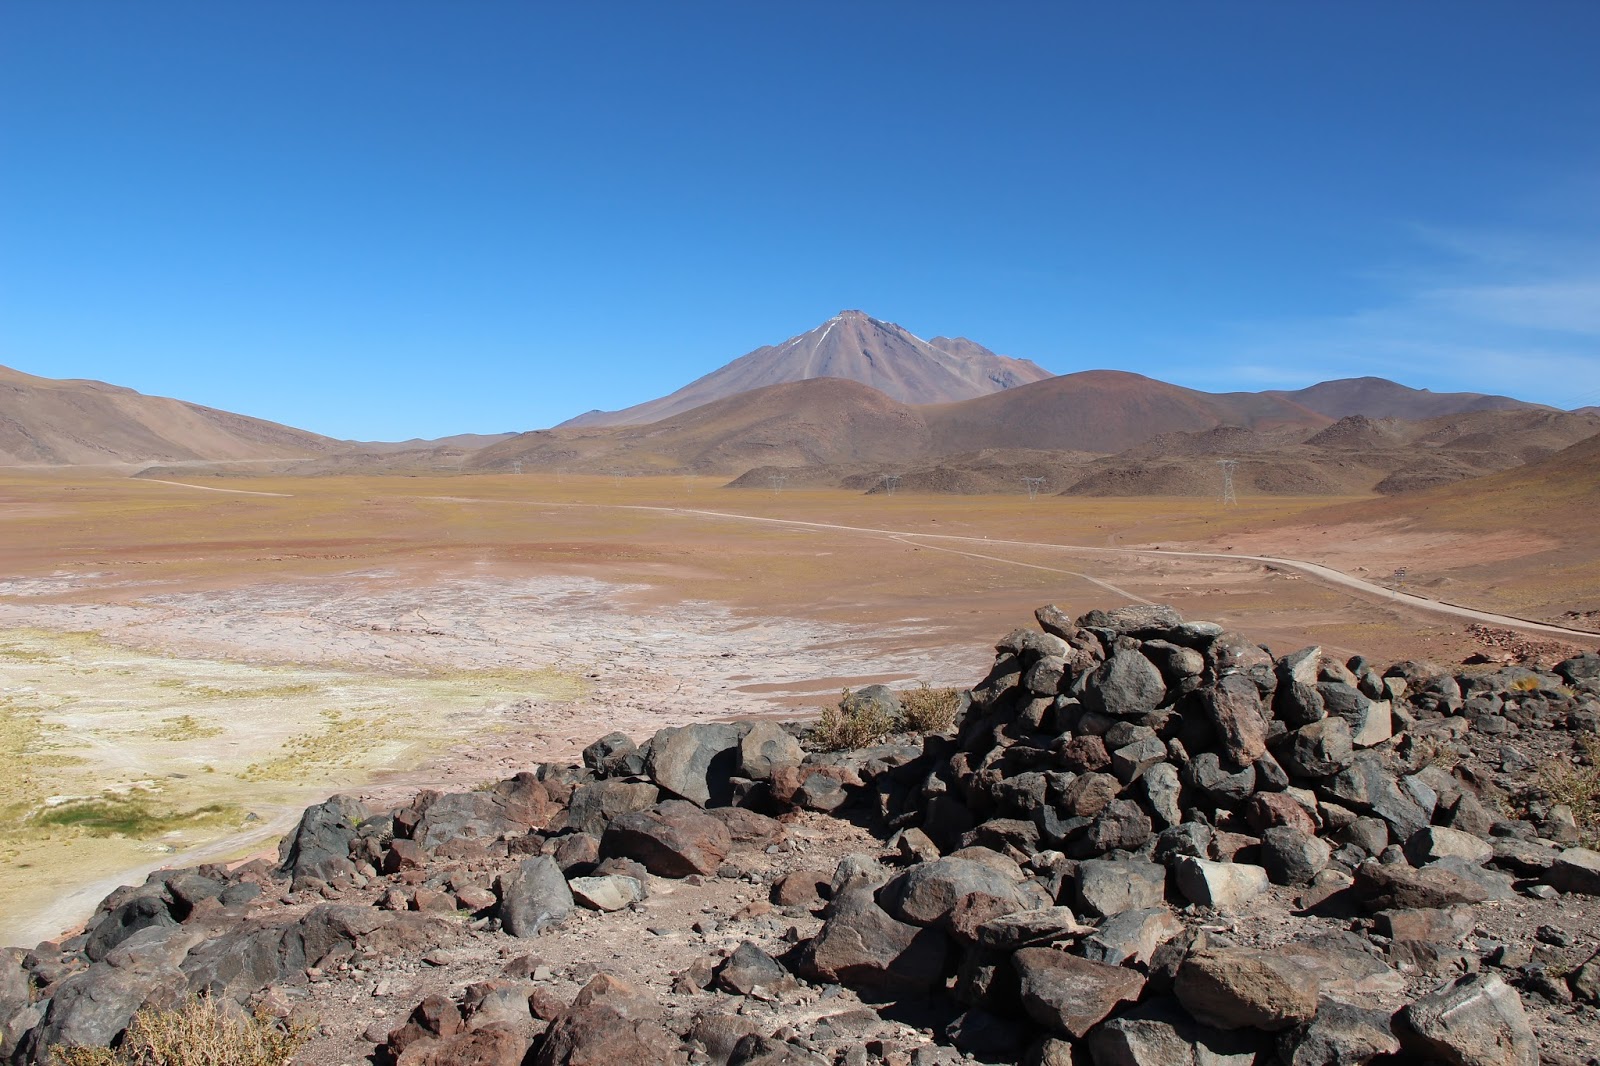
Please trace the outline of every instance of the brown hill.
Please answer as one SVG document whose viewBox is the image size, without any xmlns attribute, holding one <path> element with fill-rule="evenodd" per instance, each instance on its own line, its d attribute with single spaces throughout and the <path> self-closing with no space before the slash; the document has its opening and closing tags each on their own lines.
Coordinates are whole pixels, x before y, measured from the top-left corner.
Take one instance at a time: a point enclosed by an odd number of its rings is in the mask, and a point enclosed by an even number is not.
<svg viewBox="0 0 1600 1066">
<path fill-rule="evenodd" d="M 1419 420 L 1472 411 L 1527 409 L 1553 409 L 1498 395 L 1471 393 L 1434 393 L 1426 389 L 1414 389 L 1383 378 L 1370 376 L 1326 381 L 1296 391 L 1275 391 L 1270 393 L 1334 419 L 1359 414 L 1374 418 L 1393 418 Z"/>
<path fill-rule="evenodd" d="M 731 473 L 759 466 L 797 467 L 859 462 L 899 462 L 925 454 L 929 446 L 929 430 L 920 410 L 898 402 L 863 384 L 839 378 L 817 378 L 770 386 L 717 401 L 651 424 L 615 427 L 563 427 L 523 434 L 480 451 L 467 462 L 471 469 L 504 469 L 519 461 L 539 466 L 602 472 L 617 470 L 629 473 L 684 471 Z"/>
<path fill-rule="evenodd" d="M 944 454 L 987 448 L 1030 448 L 1107 453 L 1125 450 L 1162 433 L 1204 431 L 1227 425 L 1262 431 L 1286 428 L 1319 428 L 1332 422 L 1329 418 L 1271 394 L 1239 393 L 1210 394 L 1119 371 L 1095 370 L 1057 377 L 956 404 L 942 405 L 928 411 L 935 451 Z"/>
<path fill-rule="evenodd" d="M 556 428 L 644 424 L 658 421 L 716 400 L 776 384 L 827 377 L 848 379 L 868 385 L 900 403 L 924 404 L 958 401 L 1050 377 L 1049 372 L 1028 361 L 1000 356 L 965 338 L 924 341 L 898 325 L 874 319 L 859 311 L 843 311 L 817 327 L 777 345 L 760 347 L 667 396 L 616 412 L 591 411 Z"/>
<path fill-rule="evenodd" d="M 1316 433 L 1281 431 L 1261 434 L 1228 427 L 1201 432 L 1165 434 L 1119 454 L 1092 461 L 1066 492 L 1077 495 L 1214 495 L 1220 491 L 1221 475 L 1215 461 L 1225 458 L 1238 460 L 1233 478 L 1238 492 L 1254 494 L 1393 494 L 1413 492 L 1501 471 L 1538 459 L 1600 431 L 1600 416 L 1533 408 L 1484 411 L 1416 422 L 1351 415 Z"/>
<path fill-rule="evenodd" d="M 283 425 L 168 398 L 148 396 L 126 388 L 95 381 L 46 379 L 0 366 L 0 465 L 58 465 L 200 460 L 249 460 L 317 456 L 341 448 L 341 442 Z"/>
</svg>

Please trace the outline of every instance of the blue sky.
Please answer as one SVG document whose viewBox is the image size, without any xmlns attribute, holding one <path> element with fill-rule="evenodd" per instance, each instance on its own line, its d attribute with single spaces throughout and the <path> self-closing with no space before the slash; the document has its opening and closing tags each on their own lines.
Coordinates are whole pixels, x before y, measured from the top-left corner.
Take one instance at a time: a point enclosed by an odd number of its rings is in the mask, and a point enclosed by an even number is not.
<svg viewBox="0 0 1600 1066">
<path fill-rule="evenodd" d="M 1594 2 L 1266 4 L 684 3 L 546 4 L 401 0 L 258 4 L 17 0 L 0 7 L 0 363 L 43 376 L 97 378 L 347 437 L 385 439 L 532 428 L 658 396 L 763 343 L 777 343 L 848 307 L 898 322 L 919 335 L 959 334 L 1062 373 L 1111 366 L 1211 390 L 1286 387 L 1374 372 L 1420 387 L 1504 392 L 1565 407 L 1600 402 L 1600 10 Z"/>
</svg>

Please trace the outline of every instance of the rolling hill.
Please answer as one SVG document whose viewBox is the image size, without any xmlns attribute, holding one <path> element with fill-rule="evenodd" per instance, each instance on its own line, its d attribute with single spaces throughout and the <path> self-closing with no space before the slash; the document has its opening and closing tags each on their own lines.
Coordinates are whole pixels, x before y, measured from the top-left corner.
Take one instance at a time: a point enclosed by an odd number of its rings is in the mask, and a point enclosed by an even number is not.
<svg viewBox="0 0 1600 1066">
<path fill-rule="evenodd" d="M 327 454 L 341 447 L 341 443 L 319 435 L 262 420 L 168 398 L 156 397 L 97 381 L 46 379 L 0 366 L 0 465 L 48 465 L 306 458 Z"/>
</svg>

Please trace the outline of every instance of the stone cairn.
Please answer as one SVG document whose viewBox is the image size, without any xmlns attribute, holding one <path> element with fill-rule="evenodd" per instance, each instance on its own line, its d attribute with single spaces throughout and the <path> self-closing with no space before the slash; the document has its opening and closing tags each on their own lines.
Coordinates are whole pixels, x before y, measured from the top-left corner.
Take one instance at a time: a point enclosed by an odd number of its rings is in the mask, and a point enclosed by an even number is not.
<svg viewBox="0 0 1600 1066">
<path fill-rule="evenodd" d="M 1467 742 L 1522 728 L 1595 732 L 1600 723 L 1600 655 L 1575 656 L 1548 673 L 1516 667 L 1468 676 L 1410 661 L 1379 671 L 1360 657 L 1341 664 L 1311 647 L 1279 658 L 1224 627 L 1143 605 L 1070 617 L 1051 606 L 999 642 L 993 669 L 968 693 L 946 735 L 897 737 L 857 752 L 808 751 L 809 726 L 761 720 L 664 728 L 642 747 L 615 733 L 585 749 L 582 766 L 545 765 L 477 792 L 420 792 L 407 807 L 377 815 L 344 796 L 307 809 L 274 863 L 161 871 L 106 898 L 81 935 L 0 956 L 0 1053 L 17 1063 L 46 1062 L 54 1045 L 113 1045 L 139 1007 L 169 1005 L 196 991 L 268 1011 L 326 973 L 359 973 L 374 960 L 437 952 L 462 927 L 511 938 L 555 936 L 578 907 L 608 913 L 641 906 L 659 879 L 711 880 L 740 873 L 728 858 L 742 848 L 781 855 L 786 823 L 822 812 L 872 827 L 882 848 L 845 857 L 834 869 L 768 869 L 772 905 L 822 918 L 814 935 L 740 948 L 680 973 L 671 991 L 779 1001 L 793 990 L 847 988 L 864 1001 L 917 1016 L 936 1042 L 903 1051 L 851 1032 L 860 1009 L 806 1035 L 791 1025 L 768 1033 L 714 1005 L 669 1025 L 652 991 L 601 972 L 570 1001 L 553 999 L 537 968 L 422 1001 L 400 1029 L 370 1034 L 380 1060 L 407 1064 L 882 1063 L 1179 1064 L 1538 1063 L 1540 1050 L 1521 993 L 1600 1019 L 1600 955 L 1555 974 L 1515 946 L 1483 939 L 1481 908 L 1497 901 L 1600 894 L 1600 854 L 1578 847 L 1572 811 L 1537 797 L 1516 819 L 1490 810 L 1530 769 L 1505 755 L 1500 775 L 1464 764 Z M 856 697 L 893 704 L 894 693 L 875 687 Z M 1289 927 L 1254 939 L 1245 926 Z"/>
</svg>

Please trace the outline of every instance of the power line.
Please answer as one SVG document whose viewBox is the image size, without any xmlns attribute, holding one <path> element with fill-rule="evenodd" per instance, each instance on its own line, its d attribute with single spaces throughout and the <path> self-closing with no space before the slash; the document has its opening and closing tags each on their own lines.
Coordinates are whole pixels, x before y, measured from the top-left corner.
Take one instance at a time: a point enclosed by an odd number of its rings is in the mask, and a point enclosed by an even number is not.
<svg viewBox="0 0 1600 1066">
<path fill-rule="evenodd" d="M 1221 504 L 1226 505 L 1237 505 L 1238 501 L 1234 485 L 1233 475 L 1239 461 L 1230 459 L 1216 460 L 1222 471 L 1222 485 Z"/>
</svg>

